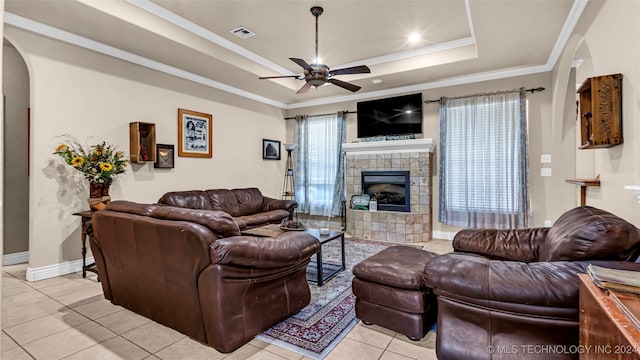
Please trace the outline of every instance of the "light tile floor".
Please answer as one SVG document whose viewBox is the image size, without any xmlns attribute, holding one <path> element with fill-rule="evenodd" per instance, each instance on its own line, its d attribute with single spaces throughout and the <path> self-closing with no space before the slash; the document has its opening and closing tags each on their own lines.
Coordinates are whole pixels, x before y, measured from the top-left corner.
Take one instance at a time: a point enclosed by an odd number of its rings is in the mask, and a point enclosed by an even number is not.
<svg viewBox="0 0 640 360">
<path fill-rule="evenodd" d="M 4 360 L 40 359 L 47 360 L 61 359 L 76 360 L 93 359 L 100 360 L 123 359 L 129 360 L 146 359 L 176 360 L 181 359 L 271 360 L 282 359 L 299 360 L 308 358 L 296 353 L 256 339 L 230 354 L 223 354 L 210 347 L 201 344 L 173 330 L 111 303 L 103 298 L 101 286 L 92 272 L 84 279 L 77 273 L 35 282 L 25 282 L 26 264 L 20 264 L 2 268 L 1 315 L 2 334 L 0 358 Z M 405 336 L 374 325 L 368 326 L 359 323 L 326 358 L 328 360 L 355 359 L 405 360 L 416 359 L 435 360 L 435 333 L 431 332 L 419 342 L 410 341 Z M 450 240 L 433 240 L 423 245 L 425 249 L 439 253 L 452 252 Z"/>
</svg>

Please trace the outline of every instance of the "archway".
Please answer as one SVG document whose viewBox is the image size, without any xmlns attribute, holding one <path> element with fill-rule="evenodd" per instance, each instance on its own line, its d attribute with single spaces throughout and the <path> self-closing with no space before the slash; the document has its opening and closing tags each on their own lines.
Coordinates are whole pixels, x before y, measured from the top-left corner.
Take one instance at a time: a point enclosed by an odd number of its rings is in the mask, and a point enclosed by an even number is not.
<svg viewBox="0 0 640 360">
<path fill-rule="evenodd" d="M 29 240 L 29 170 L 30 90 L 29 71 L 24 59 L 17 49 L 5 38 L 3 42 L 3 59 L 2 64 L 4 103 L 4 130 L 3 149 L 4 155 L 3 188 L 3 265 L 9 265 L 28 262 Z"/>
</svg>

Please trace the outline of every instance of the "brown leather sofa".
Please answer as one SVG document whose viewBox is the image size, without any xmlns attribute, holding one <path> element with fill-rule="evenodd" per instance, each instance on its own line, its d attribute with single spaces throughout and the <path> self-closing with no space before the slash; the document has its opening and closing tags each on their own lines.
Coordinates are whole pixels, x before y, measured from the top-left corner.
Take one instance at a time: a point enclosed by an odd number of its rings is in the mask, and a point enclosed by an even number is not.
<svg viewBox="0 0 640 360">
<path fill-rule="evenodd" d="M 241 230 L 273 223 L 279 223 L 285 218 L 293 219 L 297 204 L 296 200 L 280 200 L 263 196 L 259 189 L 255 188 L 231 189 L 222 189 L 179 191 L 166 193 L 159 199 L 158 203 L 185 208 L 218 211 L 223 211 L 231 215 Z"/>
<path fill-rule="evenodd" d="M 640 253 L 640 233 L 636 227 L 611 213 L 591 207 L 578 207 L 562 215 L 551 228 L 537 228 L 517 230 L 463 230 L 456 235 L 453 242 L 455 252 L 435 257 L 428 262 L 424 271 L 426 286 L 432 288 L 437 297 L 438 306 L 437 355 L 439 360 L 542 359 L 578 359 L 577 346 L 579 342 L 579 285 L 578 274 L 585 273 L 588 264 L 640 271 L 640 264 L 634 262 Z"/>
<path fill-rule="evenodd" d="M 320 244 L 313 236 L 299 232 L 289 232 L 276 237 L 259 238 L 241 235 L 238 225 L 228 213 L 220 211 L 186 209 L 172 206 L 140 204 L 123 201 L 113 201 L 107 205 L 106 210 L 96 212 L 92 218 L 92 232 L 90 244 L 96 263 L 105 298 L 126 308 L 185 334 L 222 352 L 233 351 L 261 332 L 300 310 L 310 303 L 310 292 L 306 277 L 306 268 L 311 256 L 319 250 Z"/>
</svg>

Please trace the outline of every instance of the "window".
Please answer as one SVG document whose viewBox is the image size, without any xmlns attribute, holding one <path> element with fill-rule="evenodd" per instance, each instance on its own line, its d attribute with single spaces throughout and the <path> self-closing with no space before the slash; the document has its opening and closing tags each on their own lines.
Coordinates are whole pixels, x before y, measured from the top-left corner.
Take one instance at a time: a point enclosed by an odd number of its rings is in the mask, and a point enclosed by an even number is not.
<svg viewBox="0 0 640 360">
<path fill-rule="evenodd" d="M 442 98 L 441 103 L 440 215 L 440 221 L 451 225 L 469 227 L 506 228 L 527 227 L 529 218 L 526 98 L 524 90 L 451 99 Z"/>
<path fill-rule="evenodd" d="M 299 151 L 296 158 L 296 172 L 295 176 L 296 186 L 295 192 L 297 201 L 299 205 L 299 211 L 313 215 L 337 215 L 344 190 L 343 179 L 343 159 L 341 145 L 345 141 L 344 128 L 344 117 L 339 115 L 330 115 L 306 117 L 298 120 L 296 134 Z"/>
</svg>

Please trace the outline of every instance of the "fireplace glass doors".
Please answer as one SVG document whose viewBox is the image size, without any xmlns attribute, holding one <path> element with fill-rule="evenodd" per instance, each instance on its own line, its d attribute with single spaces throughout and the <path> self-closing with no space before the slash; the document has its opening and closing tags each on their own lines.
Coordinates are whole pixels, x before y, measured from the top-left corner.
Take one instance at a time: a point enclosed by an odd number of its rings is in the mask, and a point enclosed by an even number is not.
<svg viewBox="0 0 640 360">
<path fill-rule="evenodd" d="M 410 171 L 362 171 L 362 191 L 377 200 L 377 206 L 378 210 L 395 211 L 410 212 Z"/>
</svg>

